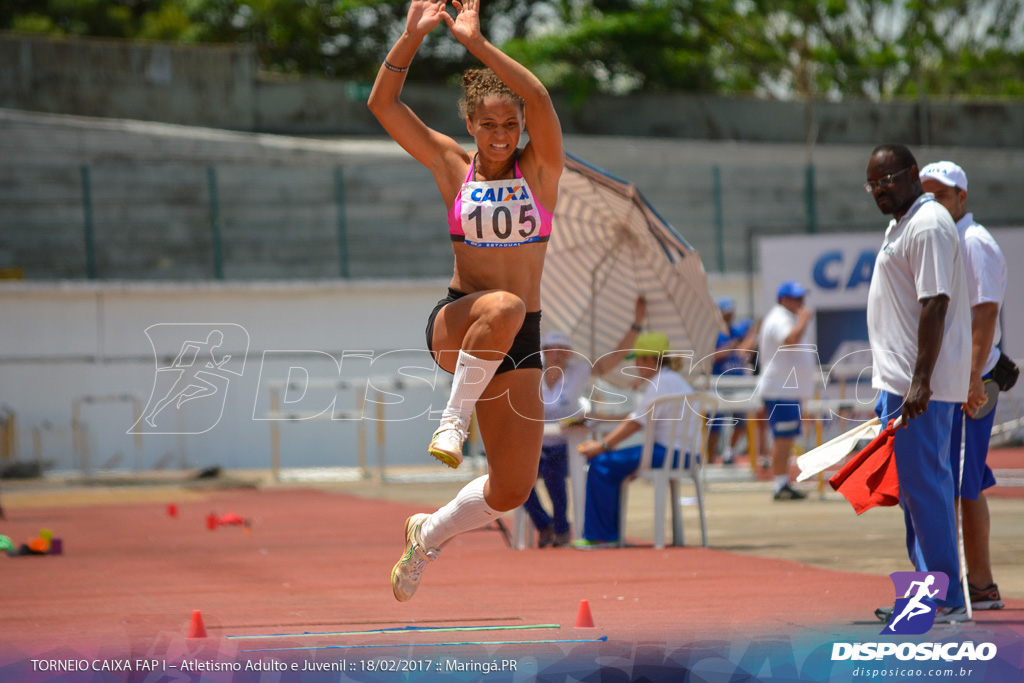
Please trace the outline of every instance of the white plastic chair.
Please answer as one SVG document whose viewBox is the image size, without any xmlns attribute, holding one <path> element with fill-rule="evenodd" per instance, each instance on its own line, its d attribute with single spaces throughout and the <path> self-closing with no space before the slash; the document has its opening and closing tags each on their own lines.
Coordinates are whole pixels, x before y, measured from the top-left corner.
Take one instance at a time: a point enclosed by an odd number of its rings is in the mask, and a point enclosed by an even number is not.
<svg viewBox="0 0 1024 683">
<path fill-rule="evenodd" d="M 680 442 L 681 446 L 677 464 L 670 448 L 661 467 L 651 468 L 655 431 L 650 416 L 645 427 L 645 436 L 639 469 L 622 483 L 620 492 L 619 533 L 619 547 L 625 546 L 625 533 L 628 502 L 627 493 L 630 483 L 638 478 L 651 481 L 654 491 L 654 548 L 665 548 L 665 504 L 670 501 L 672 513 L 673 545 L 684 546 L 682 508 L 679 483 L 684 479 L 692 480 L 695 487 L 700 519 L 703 548 L 708 546 L 704 494 L 702 484 L 702 468 L 706 447 L 705 418 L 712 418 L 717 410 L 717 401 L 708 394 L 693 393 L 667 395 L 656 399 L 651 403 L 652 411 L 660 406 L 670 406 L 670 415 L 677 415 L 681 418 L 670 420 L 671 436 L 668 443 Z M 667 409 L 663 408 L 658 413 L 665 413 Z"/>
</svg>

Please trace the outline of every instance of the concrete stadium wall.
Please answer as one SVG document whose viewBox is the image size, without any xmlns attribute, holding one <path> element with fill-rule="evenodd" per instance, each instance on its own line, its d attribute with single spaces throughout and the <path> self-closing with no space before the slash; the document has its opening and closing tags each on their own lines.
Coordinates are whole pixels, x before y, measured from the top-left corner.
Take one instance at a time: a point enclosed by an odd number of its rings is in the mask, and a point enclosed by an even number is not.
<svg viewBox="0 0 1024 683">
<path fill-rule="evenodd" d="M 281 393 L 281 410 L 311 413 L 356 408 L 356 392 L 318 387 L 311 380 L 396 377 L 400 370 L 408 386 L 385 394 L 386 465 L 431 465 L 425 446 L 447 398 L 449 376 L 437 370 L 426 353 L 423 335 L 427 313 L 445 292 L 445 280 L 261 283 L 0 283 L 0 408 L 12 410 L 17 417 L 17 458 L 24 462 L 39 457 L 51 471 L 78 472 L 83 470 L 82 455 L 88 453 L 89 472 L 220 467 L 231 469 L 269 469 L 272 463 L 269 381 L 294 381 L 297 387 Z M 310 420 L 279 422 L 281 468 L 354 467 L 359 464 L 355 421 Z M 740 276 L 711 276 L 712 295 L 733 295 L 744 316 L 748 283 Z M 183 353 L 189 345 L 199 350 L 214 329 L 225 335 L 214 356 L 218 367 L 205 366 L 204 356 Z M 205 380 L 216 384 L 217 392 L 154 412 L 164 397 L 197 392 Z M 1003 404 L 1006 419 L 1020 417 L 1024 388 L 1022 383 Z M 366 459 L 372 469 L 377 463 L 376 422 L 369 423 Z M 84 435 L 76 448 L 72 426 L 76 407 Z M 1020 340 L 1016 337 L 1008 349 L 1019 359 Z M 1019 310 L 1006 335 L 1019 328 Z M 194 378 L 172 390 L 179 376 Z M 155 419 L 152 427 L 139 420 L 149 414 Z"/>
<path fill-rule="evenodd" d="M 250 46 L 217 46 L 185 47 L 167 43 L 151 43 L 90 39 L 49 39 L 5 34 L 0 39 L 0 105 L 47 112 L 152 120 L 244 130 L 254 129 L 253 88 L 257 78 L 254 48 Z"/>
<path fill-rule="evenodd" d="M 443 277 L 451 273 L 452 257 L 435 184 L 428 171 L 387 138 L 314 139 L 227 131 L 160 123 L 42 114 L 0 109 L 0 236 L 0 268 L 21 268 L 28 279 L 86 278 L 82 165 L 91 167 L 98 279 L 213 279 L 208 171 L 217 170 L 225 279 L 340 277 L 339 217 L 344 217 L 350 278 Z M 886 221 L 862 187 L 870 145 L 814 145 L 566 135 L 566 150 L 635 184 L 660 214 L 700 251 L 708 272 L 746 272 L 751 235 L 809 232 L 811 215 L 819 232 L 883 231 Z M 971 178 L 969 207 L 987 227 L 1024 225 L 1024 150 L 934 146 L 913 148 L 921 163 L 950 158 L 963 165 Z M 340 210 L 336 192 L 338 168 L 343 173 L 344 205 Z M 808 164 L 813 165 L 813 201 L 808 202 Z"/>
<path fill-rule="evenodd" d="M 370 84 L 343 80 L 283 78 L 259 74 L 252 46 L 187 46 L 169 43 L 45 38 L 0 32 L 0 107 L 57 113 L 137 119 L 230 129 L 294 134 L 379 135 L 382 131 L 365 106 Z M 918 100 L 882 103 L 859 100 L 801 103 L 677 94 L 641 94 L 624 97 L 595 96 L 576 109 L 554 92 L 555 102 L 566 134 L 629 136 L 767 142 L 838 144 L 868 144 L 894 140 L 913 145 L 950 145 L 993 148 L 1024 147 L 1024 102 L 967 102 Z M 464 126 L 456 111 L 457 90 L 416 84 L 415 79 L 405 87 L 403 97 L 429 125 L 450 135 L 464 135 Z"/>
<path fill-rule="evenodd" d="M 448 397 L 450 376 L 436 368 L 425 349 L 424 330 L 428 313 L 446 292 L 447 280 L 182 283 L 0 282 L 0 407 L 13 410 L 17 421 L 17 459 L 28 462 L 39 456 L 49 470 L 80 472 L 88 452 L 88 470 L 198 469 L 216 465 L 231 469 L 270 469 L 272 462 L 269 382 L 290 380 L 302 387 L 280 393 L 280 410 L 313 413 L 356 408 L 356 392 L 319 387 L 304 381 L 396 377 L 401 372 L 407 386 L 385 394 L 386 465 L 431 465 L 425 447 Z M 355 421 L 308 420 L 279 422 L 281 468 L 354 467 L 359 464 Z M 176 405 L 174 401 L 155 414 L 153 427 L 138 419 L 153 414 L 164 396 L 195 393 L 206 380 L 217 385 L 218 392 Z M 225 336 L 214 357 L 223 367 L 205 367 L 203 355 L 182 354 L 187 345 L 199 349 L 215 329 Z M 715 293 L 738 295 L 747 288 L 744 279 L 733 276 L 711 278 Z M 368 424 L 367 459 L 371 469 L 377 465 L 377 422 Z M 72 422 L 76 407 L 84 430 L 83 447 L 75 444 Z M 199 369 L 189 381 L 171 389 L 193 366 Z"/>
<path fill-rule="evenodd" d="M 96 470 L 120 453 L 115 469 L 151 470 L 162 461 L 165 467 L 269 468 L 271 464 L 270 423 L 263 419 L 271 406 L 267 380 L 393 376 L 401 365 L 431 366 L 423 338 L 426 315 L 446 291 L 447 281 L 418 281 L 174 284 L 0 283 L 0 309 L 5 314 L 0 330 L 0 406 L 7 406 L 17 414 L 19 459 L 31 461 L 37 451 L 56 470 L 78 470 L 82 464 L 72 442 L 72 408 L 77 400 L 86 429 L 91 469 Z M 137 417 L 130 402 L 94 400 L 112 396 L 135 397 L 144 416 L 167 393 L 177 372 L 171 367 L 186 341 L 203 342 L 211 329 L 221 329 L 226 336 L 215 357 L 232 356 L 226 366 L 209 369 L 205 378 L 222 385 L 223 392 L 158 412 L 155 428 L 140 423 L 142 449 L 137 454 L 132 429 Z M 311 420 L 281 424 L 281 458 L 283 467 L 357 466 L 355 423 Z M 408 394 L 410 405 L 388 407 L 387 464 L 429 464 L 424 448 L 436 424 L 420 411 L 443 408 L 448 393 L 447 375 L 438 372 L 440 389 L 434 393 L 422 382 Z M 284 394 L 282 409 L 318 412 L 329 408 L 336 392 L 311 386 L 302 394 Z M 337 392 L 336 409 L 354 409 L 355 393 Z M 375 427 L 369 428 L 369 464 L 375 464 Z M 371 352 L 375 358 L 343 357 L 343 352 Z"/>
</svg>

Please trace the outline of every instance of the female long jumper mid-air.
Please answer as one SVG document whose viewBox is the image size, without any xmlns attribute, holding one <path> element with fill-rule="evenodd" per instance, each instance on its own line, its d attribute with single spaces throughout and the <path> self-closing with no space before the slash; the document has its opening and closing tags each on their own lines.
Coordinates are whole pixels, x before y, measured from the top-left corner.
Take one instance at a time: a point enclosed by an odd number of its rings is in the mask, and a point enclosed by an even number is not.
<svg viewBox="0 0 1024 683">
<path fill-rule="evenodd" d="M 432 514 L 414 514 L 405 523 L 405 552 L 392 571 L 391 582 L 395 597 L 402 602 L 413 598 L 426 565 L 437 558 L 443 543 L 457 534 L 482 526 L 526 501 L 537 477 L 544 416 L 539 387 L 541 376 L 540 331 L 540 290 L 543 265 L 564 159 L 561 128 L 547 90 L 531 72 L 484 39 L 480 29 L 479 0 L 453 0 L 455 19 L 446 10 L 446 0 L 412 0 L 404 33 L 389 51 L 369 98 L 369 108 L 394 140 L 431 171 L 445 203 L 456 264 L 447 297 L 440 301 L 427 322 L 427 344 L 439 366 L 454 375 L 452 393 L 428 452 L 451 467 L 459 466 L 471 414 L 475 407 L 488 461 L 488 474 L 468 483 L 453 500 Z M 488 68 L 466 71 L 460 108 L 478 150 L 472 155 L 453 139 L 427 127 L 400 98 L 407 70 L 424 37 L 443 21 L 454 37 Z M 518 144 L 527 124 L 530 141 L 519 151 Z"/>
</svg>

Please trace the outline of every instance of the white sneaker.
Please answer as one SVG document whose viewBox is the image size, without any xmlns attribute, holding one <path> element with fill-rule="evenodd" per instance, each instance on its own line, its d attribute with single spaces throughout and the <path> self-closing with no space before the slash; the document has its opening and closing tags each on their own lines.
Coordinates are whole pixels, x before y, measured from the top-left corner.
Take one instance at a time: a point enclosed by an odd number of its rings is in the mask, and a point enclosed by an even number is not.
<svg viewBox="0 0 1024 683">
<path fill-rule="evenodd" d="M 391 582 L 395 599 L 404 602 L 410 600 L 414 595 L 418 587 L 427 563 L 436 560 L 441 552 L 439 548 L 428 549 L 423 546 L 419 539 L 421 525 L 430 515 L 423 513 L 411 515 L 405 522 L 405 551 L 403 555 L 393 568 L 391 575 Z"/>
<path fill-rule="evenodd" d="M 468 436 L 465 423 L 456 416 L 444 417 L 439 427 L 434 433 L 428 449 L 430 454 L 451 468 L 456 469 L 462 462 L 463 444 Z"/>
</svg>

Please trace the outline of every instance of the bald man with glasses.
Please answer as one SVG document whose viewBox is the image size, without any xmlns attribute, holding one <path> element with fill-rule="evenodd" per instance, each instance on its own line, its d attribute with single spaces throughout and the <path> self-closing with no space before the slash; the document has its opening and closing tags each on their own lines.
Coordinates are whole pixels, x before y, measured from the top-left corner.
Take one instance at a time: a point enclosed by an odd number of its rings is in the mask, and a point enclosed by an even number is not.
<svg viewBox="0 0 1024 683">
<path fill-rule="evenodd" d="M 876 260 L 868 296 L 867 323 L 873 359 L 872 386 L 880 392 L 876 410 L 883 422 L 902 416 L 902 424 L 895 437 L 894 450 L 907 534 L 908 555 L 917 572 L 946 572 L 950 587 L 936 614 L 936 623 L 967 620 L 959 567 L 952 472 L 948 455 L 954 409 L 968 398 L 971 349 L 971 321 L 965 273 L 958 232 L 950 212 L 922 188 L 916 159 L 906 146 L 893 144 L 878 146 L 870 156 L 865 187 L 882 213 L 892 217 Z"/>
</svg>

